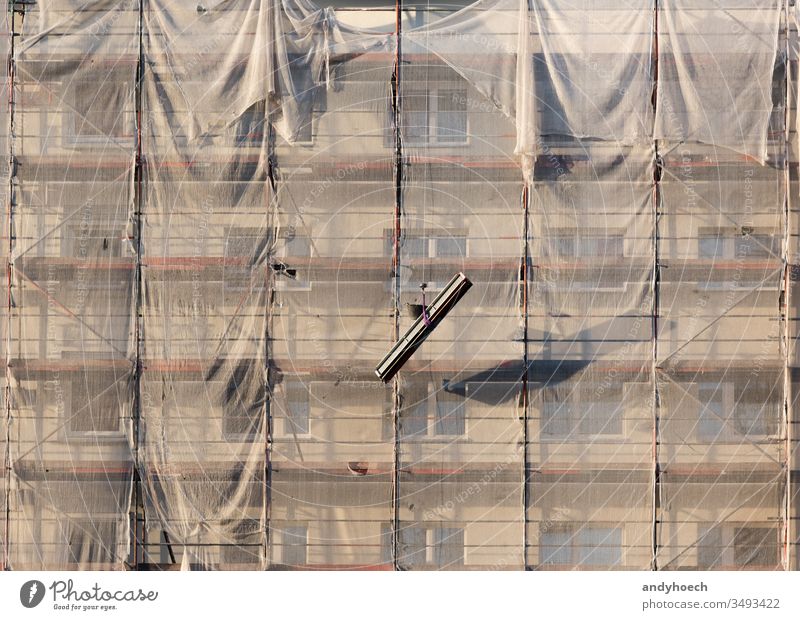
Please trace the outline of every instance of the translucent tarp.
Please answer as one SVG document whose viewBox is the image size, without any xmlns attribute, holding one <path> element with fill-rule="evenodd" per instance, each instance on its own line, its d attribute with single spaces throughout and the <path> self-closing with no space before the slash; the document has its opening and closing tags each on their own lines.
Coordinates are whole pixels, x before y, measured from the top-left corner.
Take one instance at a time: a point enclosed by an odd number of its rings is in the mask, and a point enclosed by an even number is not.
<svg viewBox="0 0 800 620">
<path fill-rule="evenodd" d="M 123 568 L 129 546 L 129 509 L 134 466 L 131 449 L 136 347 L 133 328 L 135 313 L 135 246 L 131 243 L 135 157 L 134 102 L 138 40 L 138 6 L 126 0 L 83 5 L 64 1 L 43 2 L 28 8 L 14 51 L 14 100 L 25 103 L 13 109 L 12 153 L 14 158 L 11 233 L 10 321 L 13 326 L 9 349 L 10 411 L 9 565 L 15 569 L 74 568 Z"/>
<path fill-rule="evenodd" d="M 196 4 L 169 0 L 43 0 L 12 5 L 0 35 L 0 55 L 11 58 L 12 89 L 0 115 L 4 186 L 0 248 L 10 274 L 0 316 L 2 383 L 2 563 L 9 568 L 358 569 L 776 569 L 796 566 L 796 443 L 790 444 L 796 348 L 796 132 L 786 132 L 796 98 L 783 51 L 796 61 L 796 23 L 783 24 L 781 0 L 687 3 L 596 0 L 482 0 L 459 9 L 412 5 L 401 11 L 320 8 L 305 0 L 226 0 Z M 473 287 L 388 385 L 376 380 L 374 366 L 423 308 L 449 279 L 461 271 Z"/>
<path fill-rule="evenodd" d="M 374 364 L 392 345 L 393 312 L 391 244 L 394 218 L 395 184 L 391 81 L 394 55 L 378 48 L 365 54 L 330 56 L 330 83 L 315 87 L 301 142 L 296 147 L 278 139 L 274 152 L 278 163 L 275 175 L 278 230 L 273 258 L 274 285 L 270 329 L 271 410 L 270 565 L 279 568 L 392 568 L 392 542 L 394 395 L 391 387 L 375 380 Z"/>
<path fill-rule="evenodd" d="M 655 138 L 676 142 L 701 142 L 720 146 L 753 156 L 756 160 L 763 161 L 766 157 L 769 123 L 772 110 L 772 76 L 778 50 L 778 31 L 783 8 L 781 0 L 663 0 L 658 6 L 658 65 L 659 69 L 655 123 Z"/>
</svg>

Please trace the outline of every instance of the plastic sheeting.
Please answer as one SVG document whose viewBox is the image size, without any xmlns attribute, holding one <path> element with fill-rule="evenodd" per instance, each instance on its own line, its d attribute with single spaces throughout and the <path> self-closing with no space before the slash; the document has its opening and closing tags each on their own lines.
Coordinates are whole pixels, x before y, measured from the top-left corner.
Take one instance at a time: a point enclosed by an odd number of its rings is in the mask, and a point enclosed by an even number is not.
<svg viewBox="0 0 800 620">
<path fill-rule="evenodd" d="M 778 32 L 782 9 L 781 0 L 709 1 L 665 0 L 659 3 L 659 81 L 655 122 L 655 138 L 673 141 L 704 142 L 748 154 L 762 162 L 766 156 L 768 127 L 772 108 L 772 74 L 778 50 Z"/>
<path fill-rule="evenodd" d="M 129 510 L 134 464 L 130 448 L 134 399 L 135 342 L 133 336 L 135 255 L 129 239 L 135 162 L 134 104 L 137 52 L 137 4 L 125 1 L 96 3 L 94 11 L 80 11 L 74 2 L 53 1 L 30 7 L 14 49 L 14 100 L 27 102 L 14 110 L 11 146 L 13 157 L 9 319 L 12 326 L 8 352 L 10 389 L 9 452 L 10 466 L 8 555 L 10 567 L 19 569 L 121 567 L 128 554 Z"/>
<path fill-rule="evenodd" d="M 789 432 L 793 419 L 796 252 L 796 134 L 785 129 L 797 99 L 786 68 L 797 61 L 783 2 L 612 2 L 605 0 L 482 0 L 457 10 L 333 10 L 301 0 L 231 0 L 190 4 L 168 0 L 42 0 L 13 6 L 0 33 L 0 52 L 11 59 L 9 106 L 0 106 L 0 148 L 8 155 L 0 240 L 9 275 L 0 317 L 3 357 L 2 563 L 11 569 L 179 567 L 185 569 L 771 569 L 796 567 L 796 445 Z M 461 270 L 474 286 L 388 386 L 375 379 L 373 365 L 411 323 L 423 300 Z"/>
</svg>

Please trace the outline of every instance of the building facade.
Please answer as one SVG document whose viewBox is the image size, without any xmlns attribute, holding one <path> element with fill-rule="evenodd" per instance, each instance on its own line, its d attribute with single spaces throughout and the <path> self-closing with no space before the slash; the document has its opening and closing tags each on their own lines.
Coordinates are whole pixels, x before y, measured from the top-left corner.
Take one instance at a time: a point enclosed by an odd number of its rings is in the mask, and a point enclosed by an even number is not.
<svg viewBox="0 0 800 620">
<path fill-rule="evenodd" d="M 798 557 L 798 431 L 795 411 L 797 240 L 796 19 L 789 0 L 642 3 L 484 0 L 460 4 L 339 2 L 333 12 L 299 1 L 233 0 L 212 5 L 164 0 L 37 0 L 9 4 L 1 40 L 8 61 L 1 143 L 7 165 L 1 245 L 8 276 L 2 311 L 4 476 L 1 483 L 3 567 L 9 569 L 190 569 L 795 570 Z M 474 287 L 389 385 L 376 380 L 373 368 L 412 321 L 424 281 L 430 298 L 458 271 L 471 278 Z"/>
</svg>

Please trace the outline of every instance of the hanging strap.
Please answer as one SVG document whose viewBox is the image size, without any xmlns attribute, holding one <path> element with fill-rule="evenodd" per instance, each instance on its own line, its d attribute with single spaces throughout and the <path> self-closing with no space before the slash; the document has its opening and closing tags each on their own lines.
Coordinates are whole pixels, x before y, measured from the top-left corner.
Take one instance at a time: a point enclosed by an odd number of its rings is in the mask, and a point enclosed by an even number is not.
<svg viewBox="0 0 800 620">
<path fill-rule="evenodd" d="M 427 309 L 425 297 L 425 286 L 423 285 L 421 286 L 422 294 L 422 316 L 423 322 L 428 328 L 432 324 L 429 317 L 427 313 Z"/>
</svg>

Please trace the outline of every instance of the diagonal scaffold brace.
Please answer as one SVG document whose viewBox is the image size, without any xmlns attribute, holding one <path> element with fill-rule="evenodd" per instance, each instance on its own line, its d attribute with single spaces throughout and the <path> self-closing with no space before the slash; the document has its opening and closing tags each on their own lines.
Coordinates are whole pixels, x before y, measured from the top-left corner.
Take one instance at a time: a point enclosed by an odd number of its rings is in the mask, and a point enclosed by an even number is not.
<svg viewBox="0 0 800 620">
<path fill-rule="evenodd" d="M 472 286 L 472 282 L 462 273 L 458 273 L 449 281 L 427 308 L 423 308 L 422 316 L 418 317 L 406 332 L 396 343 L 375 369 L 376 376 L 385 382 L 389 382 L 406 362 Z"/>
</svg>

